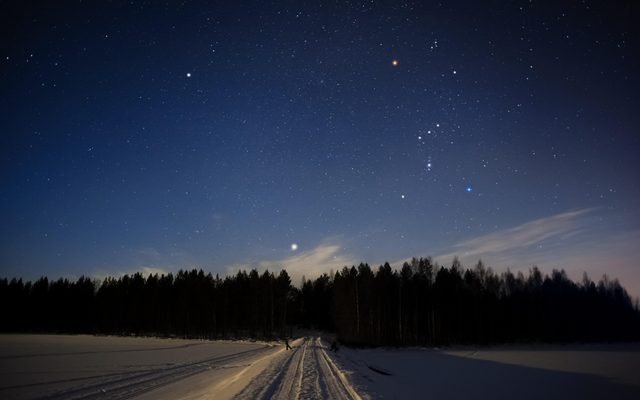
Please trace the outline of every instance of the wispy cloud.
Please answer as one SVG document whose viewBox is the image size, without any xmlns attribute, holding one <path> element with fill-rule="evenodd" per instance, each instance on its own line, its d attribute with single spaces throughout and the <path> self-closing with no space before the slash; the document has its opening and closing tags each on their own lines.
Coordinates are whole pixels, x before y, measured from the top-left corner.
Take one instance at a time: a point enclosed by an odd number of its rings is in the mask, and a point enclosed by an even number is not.
<svg viewBox="0 0 640 400">
<path fill-rule="evenodd" d="M 602 213 L 600 209 L 589 208 L 567 212 L 531 221 L 514 227 L 460 242 L 440 252 L 434 252 L 436 262 L 447 265 L 456 255 L 464 265 L 471 265 L 481 259 L 487 264 L 499 270 L 510 268 L 514 270 L 525 270 L 536 264 L 548 273 L 552 268 L 564 269 L 574 279 L 580 279 L 583 272 L 587 272 L 593 279 L 598 279 L 604 274 L 618 278 L 633 296 L 640 296 L 640 275 L 637 263 L 637 247 L 640 242 L 640 230 L 635 227 L 629 228 L 616 219 Z"/>
<path fill-rule="evenodd" d="M 128 259 L 124 261 L 120 261 L 117 265 L 110 265 L 107 267 L 96 267 L 91 275 L 96 278 L 102 280 L 108 277 L 120 277 L 124 275 L 131 275 L 138 272 L 145 276 L 152 274 L 167 274 L 171 272 L 176 272 L 180 269 L 201 268 L 187 253 L 179 251 L 165 252 L 152 247 L 132 248 L 127 253 Z"/>
<path fill-rule="evenodd" d="M 539 251 L 543 245 L 551 245 L 556 244 L 560 241 L 569 239 L 585 231 L 593 221 L 592 216 L 594 209 L 581 209 L 534 220 L 515 227 L 484 235 L 458 243 L 435 257 L 438 260 L 447 261 L 458 255 L 462 261 L 473 262 L 481 258 L 486 259 L 498 258 L 504 262 L 514 256 L 519 256 L 513 259 L 522 262 L 522 252 L 530 253 Z"/>
<path fill-rule="evenodd" d="M 125 270 L 112 271 L 108 271 L 101 269 L 96 269 L 91 275 L 91 277 L 102 281 L 103 280 L 109 277 L 119 278 L 125 275 L 132 275 L 136 273 L 141 273 L 145 277 L 155 274 L 161 275 L 163 274 L 167 274 L 173 270 L 164 268 L 149 266 L 142 266 L 138 267 L 133 267 L 129 269 Z"/>
<path fill-rule="evenodd" d="M 293 284 L 298 285 L 301 281 L 302 277 L 315 278 L 319 276 L 323 273 L 327 273 L 338 270 L 345 266 L 355 265 L 359 262 L 355 257 L 345 252 L 340 245 L 333 243 L 325 243 L 307 251 L 302 251 L 284 259 L 278 260 L 261 261 L 247 264 L 235 264 L 227 267 L 227 272 L 230 274 L 236 273 L 239 269 L 256 268 L 261 271 L 265 270 L 276 271 L 285 269 L 291 277 Z"/>
</svg>

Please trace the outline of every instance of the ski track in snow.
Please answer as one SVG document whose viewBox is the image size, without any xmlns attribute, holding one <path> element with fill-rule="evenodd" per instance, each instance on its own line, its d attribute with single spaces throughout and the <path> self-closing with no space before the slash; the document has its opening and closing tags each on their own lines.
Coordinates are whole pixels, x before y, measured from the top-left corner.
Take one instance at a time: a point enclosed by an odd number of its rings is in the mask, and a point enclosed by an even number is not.
<svg viewBox="0 0 640 400">
<path fill-rule="evenodd" d="M 265 346 L 260 348 L 248 350 L 228 355 L 214 357 L 194 362 L 185 363 L 149 370 L 118 374 L 112 374 L 104 375 L 104 380 L 81 386 L 77 386 L 39 399 L 46 400 L 60 400 L 115 399 L 128 399 L 157 388 L 215 368 L 227 368 L 229 362 L 240 363 L 251 359 L 257 355 L 271 350 L 273 346 Z"/>
<path fill-rule="evenodd" d="M 305 337 L 299 346 L 272 361 L 270 365 L 236 396 L 236 399 L 319 399 L 323 398 L 361 400 L 361 398 L 352 387 L 345 376 L 336 365 L 326 351 L 326 347 L 319 337 L 311 338 Z"/>
</svg>

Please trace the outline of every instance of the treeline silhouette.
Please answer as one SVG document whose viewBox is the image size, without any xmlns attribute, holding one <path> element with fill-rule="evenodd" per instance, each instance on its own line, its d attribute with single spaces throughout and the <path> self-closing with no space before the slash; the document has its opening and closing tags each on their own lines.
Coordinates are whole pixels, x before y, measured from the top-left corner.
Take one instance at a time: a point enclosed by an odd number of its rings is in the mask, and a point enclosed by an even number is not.
<svg viewBox="0 0 640 400">
<path fill-rule="evenodd" d="M 52 281 L 45 277 L 33 282 L 24 282 L 20 279 L 0 279 L 0 300 L 4 311 L 0 323 L 1 332 L 82 333 L 194 337 L 215 339 L 244 337 L 267 338 L 290 336 L 294 328 L 310 328 L 334 331 L 341 342 L 362 345 L 432 345 L 522 342 L 624 341 L 640 339 L 640 310 L 618 281 L 604 277 L 596 284 L 585 275 L 579 284 L 570 280 L 564 271 L 554 270 L 549 277 L 535 267 L 526 275 L 507 272 L 496 274 L 480 262 L 473 268 L 465 269 L 456 258 L 449 268 L 435 265 L 430 258 L 419 258 L 406 263 L 397 271 L 386 264 L 374 269 L 365 263 L 314 279 L 304 279 L 300 288 L 294 287 L 286 270 L 276 274 L 270 272 L 244 271 L 222 278 L 200 270 L 180 271 L 176 274 L 143 276 L 139 273 L 98 281 L 83 277 L 75 281 L 64 279 Z"/>
<path fill-rule="evenodd" d="M 550 276 L 544 275 L 535 266 L 527 276 L 510 272 L 496 274 L 480 262 L 473 268 L 465 270 L 456 258 L 450 268 L 443 268 L 433 264 L 430 258 L 420 258 L 404 264 L 398 272 L 385 263 L 374 271 L 366 264 L 344 269 L 333 277 L 332 314 L 336 332 L 342 341 L 356 344 L 379 345 L 418 345 L 481 344 L 512 342 L 626 341 L 640 339 L 640 310 L 617 280 L 610 280 L 605 276 L 596 284 L 585 275 L 581 283 L 572 282 L 563 270 L 554 270 Z"/>
<path fill-rule="evenodd" d="M 276 275 L 267 271 L 260 275 L 256 270 L 239 272 L 235 275 L 222 279 L 198 269 L 163 275 L 152 274 L 146 277 L 139 273 L 118 278 L 107 278 L 101 283 L 82 277 L 74 282 L 64 279 L 50 281 L 45 277 L 33 283 L 14 279 L 10 281 L 0 279 L 0 300 L 5 306 L 5 316 L 0 322 L 0 330 L 9 332 L 99 333 L 104 334 L 176 336 L 206 338 L 257 337 L 270 337 L 284 334 L 293 309 L 291 280 L 285 270 Z"/>
</svg>

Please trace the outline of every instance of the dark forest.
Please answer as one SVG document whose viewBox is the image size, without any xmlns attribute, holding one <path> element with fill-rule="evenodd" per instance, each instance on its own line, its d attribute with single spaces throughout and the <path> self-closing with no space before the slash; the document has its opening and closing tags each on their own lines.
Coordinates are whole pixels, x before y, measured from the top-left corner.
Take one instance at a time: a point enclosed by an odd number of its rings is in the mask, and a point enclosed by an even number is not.
<svg viewBox="0 0 640 400">
<path fill-rule="evenodd" d="M 1 332 L 146 335 L 216 339 L 229 338 L 279 338 L 293 335 L 298 327 L 334 332 L 340 342 L 356 345 L 390 345 L 395 346 L 469 344 L 488 344 L 512 342 L 560 342 L 627 341 L 640 339 L 640 310 L 618 281 L 605 276 L 595 283 L 585 274 L 581 282 L 573 282 L 562 269 L 545 276 L 536 266 L 527 274 L 507 272 L 497 274 L 479 262 L 475 267 L 465 269 L 456 259 L 450 267 L 437 266 L 430 258 L 414 259 L 397 271 L 386 264 L 373 269 L 365 263 L 312 279 L 303 279 L 301 287 L 295 287 L 286 271 L 275 274 L 271 272 L 243 271 L 223 278 L 195 270 L 146 277 L 139 273 L 97 281 L 83 276 L 74 282 L 66 279 L 50 280 L 46 276 L 34 282 L 24 282 L 20 279 L 0 279 L 0 298 L 4 313 L 0 326 Z"/>
</svg>

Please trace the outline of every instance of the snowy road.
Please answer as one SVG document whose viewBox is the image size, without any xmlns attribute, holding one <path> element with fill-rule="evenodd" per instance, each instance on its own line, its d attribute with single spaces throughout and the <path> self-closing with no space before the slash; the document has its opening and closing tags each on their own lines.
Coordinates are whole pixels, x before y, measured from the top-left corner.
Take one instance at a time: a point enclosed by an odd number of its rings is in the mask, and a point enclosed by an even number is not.
<svg viewBox="0 0 640 400">
<path fill-rule="evenodd" d="M 312 338 L 306 337 L 295 342 L 292 350 L 273 360 L 270 365 L 235 397 L 239 399 L 340 399 L 361 399 L 344 375 L 336 365 L 327 352 L 327 348 L 319 337 Z"/>
</svg>

